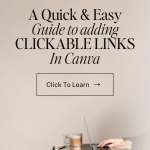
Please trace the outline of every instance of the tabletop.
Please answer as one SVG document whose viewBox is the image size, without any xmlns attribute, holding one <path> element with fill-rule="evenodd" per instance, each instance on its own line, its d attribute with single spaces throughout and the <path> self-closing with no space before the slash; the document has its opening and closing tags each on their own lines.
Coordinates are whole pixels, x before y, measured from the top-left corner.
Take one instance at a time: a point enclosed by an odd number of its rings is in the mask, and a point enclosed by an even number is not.
<svg viewBox="0 0 150 150">
<path fill-rule="evenodd" d="M 82 146 L 77 147 L 63 148 L 57 150 L 91 150 L 91 147 L 90 148 L 90 144 L 82 144 Z M 99 144 L 97 144 L 96 143 L 91 145 L 95 145 L 95 147 L 94 148 L 96 149 L 92 149 L 93 150 L 118 150 L 118 148 L 113 148 L 105 147 L 105 146 L 102 148 L 98 148 L 97 145 Z M 121 149 L 124 150 L 128 150 L 126 149 Z"/>
</svg>

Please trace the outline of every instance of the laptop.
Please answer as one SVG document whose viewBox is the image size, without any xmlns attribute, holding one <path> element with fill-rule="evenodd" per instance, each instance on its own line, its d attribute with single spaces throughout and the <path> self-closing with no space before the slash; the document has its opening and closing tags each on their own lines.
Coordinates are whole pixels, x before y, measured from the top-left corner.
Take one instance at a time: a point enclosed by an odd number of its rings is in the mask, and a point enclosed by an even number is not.
<svg viewBox="0 0 150 150">
<path fill-rule="evenodd" d="M 89 132 L 85 118 L 84 116 L 84 122 L 87 134 L 90 146 L 91 150 L 95 150 L 102 149 L 98 147 L 97 148 L 98 144 L 92 144 Z M 102 148 L 104 149 L 108 149 L 109 148 L 108 145 L 106 145 Z"/>
</svg>

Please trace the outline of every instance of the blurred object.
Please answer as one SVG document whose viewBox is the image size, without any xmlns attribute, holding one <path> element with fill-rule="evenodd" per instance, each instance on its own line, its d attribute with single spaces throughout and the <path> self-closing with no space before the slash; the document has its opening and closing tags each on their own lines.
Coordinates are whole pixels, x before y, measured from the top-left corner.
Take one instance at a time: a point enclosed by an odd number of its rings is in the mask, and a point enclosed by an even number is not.
<svg viewBox="0 0 150 150">
<path fill-rule="evenodd" d="M 64 145 L 67 149 L 68 148 L 71 146 L 81 146 L 82 144 L 82 134 L 80 133 L 70 133 L 72 134 L 67 134 L 63 135 Z"/>
<path fill-rule="evenodd" d="M 63 146 L 57 147 L 58 150 L 63 149 L 65 148 L 64 144 Z"/>
<path fill-rule="evenodd" d="M 72 133 L 74 134 L 70 134 L 69 141 L 70 139 L 70 146 L 73 147 L 77 147 L 78 145 L 78 147 L 82 146 L 82 134 L 80 133 Z"/>
</svg>

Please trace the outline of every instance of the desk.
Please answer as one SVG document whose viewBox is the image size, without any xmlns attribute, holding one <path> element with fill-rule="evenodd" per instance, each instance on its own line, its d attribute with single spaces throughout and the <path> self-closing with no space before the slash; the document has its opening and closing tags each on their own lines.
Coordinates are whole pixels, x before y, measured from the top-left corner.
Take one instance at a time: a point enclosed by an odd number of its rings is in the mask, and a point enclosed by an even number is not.
<svg viewBox="0 0 150 150">
<path fill-rule="evenodd" d="M 90 144 L 82 144 L 82 147 L 77 147 L 67 148 L 59 149 L 62 150 L 91 150 Z M 116 148 L 111 148 L 107 147 L 109 148 L 97 148 L 97 150 L 120 150 Z M 99 145 L 97 144 L 91 144 L 94 145 Z M 126 149 L 121 149 L 124 150 L 128 150 Z"/>
</svg>

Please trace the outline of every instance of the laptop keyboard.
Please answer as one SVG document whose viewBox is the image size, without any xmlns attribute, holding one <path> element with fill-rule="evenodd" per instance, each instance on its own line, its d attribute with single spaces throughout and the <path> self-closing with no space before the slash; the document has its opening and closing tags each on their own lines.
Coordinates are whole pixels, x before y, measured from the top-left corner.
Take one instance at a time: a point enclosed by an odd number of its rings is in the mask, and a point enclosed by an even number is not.
<svg viewBox="0 0 150 150">
<path fill-rule="evenodd" d="M 103 148 L 99 147 L 96 147 L 99 145 L 92 145 L 92 150 L 103 150 L 101 149 L 106 150 L 110 149 L 109 148 L 106 144 Z"/>
</svg>

